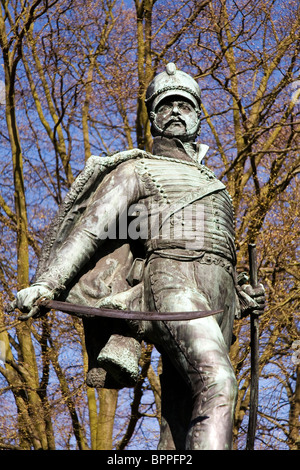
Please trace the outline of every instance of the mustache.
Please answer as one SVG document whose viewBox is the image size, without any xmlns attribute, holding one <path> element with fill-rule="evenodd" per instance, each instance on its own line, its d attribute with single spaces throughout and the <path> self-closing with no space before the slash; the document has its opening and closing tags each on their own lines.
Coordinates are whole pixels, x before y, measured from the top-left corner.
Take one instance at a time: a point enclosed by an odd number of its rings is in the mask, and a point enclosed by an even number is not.
<svg viewBox="0 0 300 470">
<path fill-rule="evenodd" d="M 185 120 L 179 117 L 173 117 L 169 119 L 164 126 L 164 130 L 166 130 L 170 125 L 174 123 L 178 123 L 178 122 L 182 124 L 186 127 L 186 123 Z"/>
</svg>

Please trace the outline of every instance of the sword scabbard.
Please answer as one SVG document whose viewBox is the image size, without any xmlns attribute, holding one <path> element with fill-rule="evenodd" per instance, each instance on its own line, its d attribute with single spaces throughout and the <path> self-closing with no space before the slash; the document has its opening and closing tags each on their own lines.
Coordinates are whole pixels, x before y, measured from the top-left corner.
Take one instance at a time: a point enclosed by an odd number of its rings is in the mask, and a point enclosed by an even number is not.
<svg viewBox="0 0 300 470">
<path fill-rule="evenodd" d="M 257 313 L 255 311 L 250 314 L 250 327 L 251 349 L 251 375 L 250 398 L 249 420 L 248 429 L 246 449 L 250 451 L 254 449 L 255 436 L 257 420 L 258 400 L 259 365 L 259 325 Z M 248 244 L 249 262 L 250 283 L 253 288 L 257 287 L 258 281 L 256 246 L 255 244 Z"/>
<path fill-rule="evenodd" d="M 169 321 L 192 320 L 218 314 L 223 312 L 223 310 L 207 311 L 179 312 L 165 312 L 147 311 L 143 312 L 126 310 L 118 310 L 107 308 L 99 308 L 86 306 L 42 298 L 38 300 L 33 308 L 37 311 L 41 308 L 50 310 L 52 309 L 80 317 L 100 317 L 115 318 L 127 320 L 165 321 Z M 30 313 L 28 315 L 24 315 L 18 318 L 23 321 L 34 316 Z"/>
</svg>

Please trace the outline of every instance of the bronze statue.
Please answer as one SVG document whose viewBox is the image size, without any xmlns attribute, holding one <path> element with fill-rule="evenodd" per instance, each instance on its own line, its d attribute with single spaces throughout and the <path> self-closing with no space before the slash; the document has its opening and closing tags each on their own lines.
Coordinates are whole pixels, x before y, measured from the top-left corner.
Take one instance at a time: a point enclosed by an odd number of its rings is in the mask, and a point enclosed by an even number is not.
<svg viewBox="0 0 300 470">
<path fill-rule="evenodd" d="M 48 232 L 33 285 L 18 292 L 15 304 L 22 312 L 30 312 L 38 298 L 57 299 L 81 305 L 121 310 L 160 312 L 162 319 L 153 321 L 104 318 L 83 318 L 89 362 L 87 384 L 93 387 L 119 388 L 135 386 L 139 371 L 140 344 L 143 339 L 154 344 L 162 355 L 163 372 L 161 377 L 162 399 L 162 422 L 159 450 L 183 449 L 231 449 L 233 417 L 237 390 L 236 379 L 228 355 L 232 339 L 233 320 L 242 314 L 241 310 L 257 308 L 263 294 L 262 286 L 248 292 L 257 302 L 245 293 L 246 288 L 239 286 L 236 271 L 236 257 L 234 237 L 234 216 L 231 199 L 224 185 L 201 161 L 208 147 L 195 141 L 200 131 L 200 89 L 195 80 L 169 63 L 164 72 L 157 75 L 148 87 L 146 99 L 153 135 L 153 149 L 151 154 L 136 148 L 106 157 L 91 156 L 85 168 L 73 185 Z M 164 312 L 195 312 L 212 313 L 199 318 L 170 321 L 163 319 Z"/>
</svg>

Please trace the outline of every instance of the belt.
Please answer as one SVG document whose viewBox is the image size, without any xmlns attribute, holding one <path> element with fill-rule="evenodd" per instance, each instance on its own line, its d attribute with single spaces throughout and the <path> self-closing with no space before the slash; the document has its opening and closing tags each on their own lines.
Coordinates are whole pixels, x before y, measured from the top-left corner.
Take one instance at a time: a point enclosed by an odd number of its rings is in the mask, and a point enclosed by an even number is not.
<svg viewBox="0 0 300 470">
<path fill-rule="evenodd" d="M 161 249 L 154 250 L 150 255 L 148 259 L 149 261 L 157 257 L 161 257 L 181 261 L 196 261 L 202 264 L 206 264 L 208 265 L 213 264 L 218 265 L 224 268 L 229 274 L 233 275 L 234 271 L 233 265 L 230 261 L 223 257 L 212 253 L 207 253 L 203 251 L 185 250 L 179 248 L 175 248 L 168 251 Z"/>
</svg>

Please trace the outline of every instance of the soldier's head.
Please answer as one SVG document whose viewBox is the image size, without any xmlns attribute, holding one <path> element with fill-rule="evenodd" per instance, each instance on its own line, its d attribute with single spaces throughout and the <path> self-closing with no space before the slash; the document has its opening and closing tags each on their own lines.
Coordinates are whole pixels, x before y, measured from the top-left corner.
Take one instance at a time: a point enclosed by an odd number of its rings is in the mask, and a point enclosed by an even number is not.
<svg viewBox="0 0 300 470">
<path fill-rule="evenodd" d="M 175 137 L 183 141 L 194 141 L 197 136 L 200 132 L 200 117 L 201 113 L 200 108 L 201 101 L 200 88 L 194 79 L 184 72 L 177 70 L 175 64 L 169 63 L 166 67 L 167 70 L 157 75 L 150 84 L 146 93 L 146 102 L 151 124 L 151 129 L 153 136 L 165 136 L 170 138 Z"/>
</svg>

